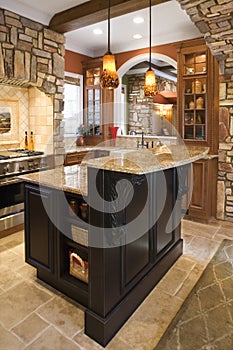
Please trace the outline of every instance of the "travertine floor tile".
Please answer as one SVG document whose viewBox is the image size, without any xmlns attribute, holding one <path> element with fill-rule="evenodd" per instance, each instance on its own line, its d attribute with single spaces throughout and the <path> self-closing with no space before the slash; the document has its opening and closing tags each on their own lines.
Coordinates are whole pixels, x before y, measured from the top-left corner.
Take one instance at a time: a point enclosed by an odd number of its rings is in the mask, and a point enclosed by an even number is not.
<svg viewBox="0 0 233 350">
<path fill-rule="evenodd" d="M 188 295 L 191 291 L 194 286 L 200 277 L 202 273 L 203 269 L 203 266 L 198 264 L 196 264 L 194 268 L 190 271 L 190 273 L 184 281 L 181 287 L 175 295 L 183 300 L 185 300 Z"/>
<path fill-rule="evenodd" d="M 219 242 L 210 240 L 202 237 L 195 236 L 189 245 L 185 246 L 184 249 L 184 254 L 190 255 L 191 256 L 197 259 L 200 263 L 204 263 L 206 265 L 207 263 L 212 257 L 217 249 L 219 245 Z"/>
<path fill-rule="evenodd" d="M 175 294 L 179 291 L 183 284 L 189 273 L 189 271 L 185 271 L 175 267 L 173 267 L 173 268 L 169 270 L 160 282 L 159 281 L 158 287 L 162 290 L 171 295 L 177 295 Z"/>
<path fill-rule="evenodd" d="M 10 236 L 0 239 L 0 326 L 0 349 L 6 350 L 48 350 L 52 349 L 65 350 L 99 350 L 103 348 L 84 334 L 84 312 L 80 309 L 60 292 L 36 278 L 36 270 L 24 262 L 24 233 L 22 231 Z M 120 330 L 106 348 L 108 350 L 153 350 L 164 332 L 199 278 L 208 262 L 215 252 L 221 240 L 226 237 L 233 239 L 233 224 L 222 221 L 214 222 L 206 225 L 184 220 L 182 224 L 182 234 L 184 238 L 184 253 L 170 270 Z M 232 299 L 233 278 L 223 279 L 222 288 L 225 296 L 228 300 Z M 224 336 L 223 342 L 215 345 L 217 350 L 226 350 L 221 346 L 231 341 L 231 337 L 227 338 Z M 195 306 L 189 310 L 195 315 Z M 216 321 L 219 315 L 216 311 Z M 219 269 L 216 265 L 216 274 Z M 209 282 L 203 278 L 204 283 Z M 222 262 L 218 260 L 217 265 Z"/>
<path fill-rule="evenodd" d="M 23 343 L 18 340 L 17 337 L 10 332 L 6 330 L 0 325 L 0 349 L 3 350 L 23 350 L 24 348 L 24 347 Z"/>
<path fill-rule="evenodd" d="M 38 338 L 31 344 L 24 349 L 28 350 L 59 350 L 81 350 L 81 348 L 71 340 L 70 340 L 57 331 L 54 327 L 50 327 L 50 328 L 43 333 L 42 333 L 40 337 Z"/>
<path fill-rule="evenodd" d="M 43 320 L 37 315 L 33 313 L 16 326 L 12 328 L 13 333 L 15 333 L 26 345 L 30 342 L 39 334 L 46 328 L 50 325 L 49 324 Z"/>
<path fill-rule="evenodd" d="M 220 226 L 213 226 L 186 220 L 185 219 L 182 223 L 182 232 L 186 232 L 190 235 L 197 235 L 201 237 L 205 237 L 211 239 L 215 234 L 219 227 Z"/>
<path fill-rule="evenodd" d="M 127 339 L 127 340 L 131 347 L 135 350 L 147 350 L 151 348 L 152 349 L 149 344 L 152 342 L 154 333 L 156 328 L 157 328 L 157 325 L 152 323 L 150 324 L 144 323 L 144 322 L 137 319 L 133 316 L 129 322 L 123 326 L 119 332 L 118 331 L 118 336 L 122 339 Z"/>
<path fill-rule="evenodd" d="M 35 281 L 37 280 L 36 273 L 36 269 L 30 265 L 28 264 L 24 264 L 23 266 L 18 269 L 17 268 L 17 273 L 24 279 L 30 280 L 31 281 Z"/>
<path fill-rule="evenodd" d="M 131 346 L 135 349 L 152 350 L 159 340 L 165 331 L 169 324 L 171 319 L 171 315 L 176 314 L 181 306 L 183 301 L 179 298 L 173 297 L 165 293 L 159 287 L 155 287 L 155 288 L 135 312 L 124 326 L 117 334 L 123 341 L 127 340 Z M 151 329 L 151 324 L 153 326 Z"/>
<path fill-rule="evenodd" d="M 134 350 L 134 347 L 130 345 L 127 339 L 121 340 L 119 336 L 117 335 L 116 335 L 107 346 L 107 347 L 104 348 L 107 350 Z M 104 349 L 103 347 L 102 349 Z M 90 350 L 92 350 L 91 348 Z"/>
<path fill-rule="evenodd" d="M 15 286 L 23 281 L 23 279 L 20 274 L 13 270 L 5 264 L 6 265 L 1 264 L 1 268 L 0 275 L 1 275 L 0 282 L 0 287 L 5 291 Z"/>
<path fill-rule="evenodd" d="M 229 223 L 228 225 L 223 225 L 219 228 L 214 237 L 215 241 L 216 239 L 220 240 L 227 239 L 233 240 L 233 227 L 229 227 Z"/>
<path fill-rule="evenodd" d="M 93 340 L 86 335 L 85 335 L 83 330 L 79 332 L 73 339 L 82 349 L 89 350 L 101 350 L 105 348 L 103 347 Z M 107 348 L 108 350 L 108 347 Z"/>
<path fill-rule="evenodd" d="M 71 337 L 84 327 L 84 312 L 74 304 L 63 298 L 58 296 L 54 298 L 43 306 L 38 309 L 37 312 L 40 315 L 46 320 L 54 325 L 58 328 L 65 334 Z"/>
<path fill-rule="evenodd" d="M 8 236 L 7 236 L 2 239 L 4 242 L 4 246 L 5 244 L 8 248 L 12 248 L 10 247 L 20 244 L 24 242 L 24 231 L 21 231 L 17 232 Z"/>
<path fill-rule="evenodd" d="M 1 316 L 1 321 L 6 328 L 8 329 L 16 324 L 26 317 L 30 313 L 44 303 L 51 299 L 51 296 L 47 293 L 36 287 L 33 283 L 29 283 L 25 281 L 20 283 L 6 292 L 1 295 L 0 294 Z"/>
<path fill-rule="evenodd" d="M 175 263 L 172 268 L 179 268 L 181 270 L 188 271 L 188 272 L 192 270 L 192 269 L 195 265 L 196 264 L 196 260 L 191 258 L 184 255 L 182 255 Z"/>
<path fill-rule="evenodd" d="M 17 269 L 25 264 L 25 260 L 23 256 L 24 255 L 19 255 L 10 250 L 7 250 L 0 253 L 0 265 L 3 266 L 8 266 L 13 270 L 17 270 Z"/>
</svg>

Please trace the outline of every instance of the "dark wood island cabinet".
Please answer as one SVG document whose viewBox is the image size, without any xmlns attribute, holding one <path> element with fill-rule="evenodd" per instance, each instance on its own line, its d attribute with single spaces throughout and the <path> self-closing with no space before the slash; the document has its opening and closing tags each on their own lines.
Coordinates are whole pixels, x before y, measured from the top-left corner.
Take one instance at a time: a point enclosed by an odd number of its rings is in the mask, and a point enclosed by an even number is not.
<svg viewBox="0 0 233 350">
<path fill-rule="evenodd" d="M 36 181 L 36 175 L 25 177 L 25 233 L 26 261 L 37 268 L 38 277 L 78 302 L 85 307 L 85 333 L 103 346 L 105 346 L 182 253 L 182 242 L 180 230 L 182 196 L 185 192 L 186 177 L 191 159 L 178 163 L 177 166 L 161 165 L 165 169 L 160 170 L 157 161 L 149 168 L 143 170 L 132 164 L 134 153 L 130 152 L 130 162 L 126 155 L 122 158 L 107 157 L 88 161 L 87 173 L 88 185 L 86 193 L 68 186 L 61 187 L 52 180 L 52 172 L 64 172 L 64 168 L 49 171 L 50 181 Z M 194 160 L 209 152 L 203 149 L 195 154 Z M 79 274 L 75 276 L 71 268 L 75 264 L 79 267 Z M 135 151 L 136 157 L 143 155 L 142 151 Z M 76 169 L 82 166 L 76 165 Z"/>
</svg>

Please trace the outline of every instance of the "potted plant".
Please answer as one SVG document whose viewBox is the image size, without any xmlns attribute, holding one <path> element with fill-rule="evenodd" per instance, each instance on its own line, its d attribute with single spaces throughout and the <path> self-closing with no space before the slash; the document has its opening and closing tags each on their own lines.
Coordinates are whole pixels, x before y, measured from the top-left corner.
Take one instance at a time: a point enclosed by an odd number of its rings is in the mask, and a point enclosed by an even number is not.
<svg viewBox="0 0 233 350">
<path fill-rule="evenodd" d="M 87 133 L 87 128 L 84 124 L 80 124 L 80 125 L 77 129 L 77 134 L 78 136 L 76 141 L 76 145 L 79 146 L 84 146 L 85 144 L 85 137 Z"/>
</svg>

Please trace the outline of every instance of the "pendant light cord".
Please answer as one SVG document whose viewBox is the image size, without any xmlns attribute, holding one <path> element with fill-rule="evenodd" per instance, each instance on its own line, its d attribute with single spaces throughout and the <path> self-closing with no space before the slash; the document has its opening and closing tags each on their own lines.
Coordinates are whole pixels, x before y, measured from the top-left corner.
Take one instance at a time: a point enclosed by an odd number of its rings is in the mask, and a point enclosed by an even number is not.
<svg viewBox="0 0 233 350">
<path fill-rule="evenodd" d="M 111 54 L 110 47 L 110 0 L 108 0 L 108 54 Z"/>
<path fill-rule="evenodd" d="M 149 68 L 151 71 L 151 0 L 150 0 L 149 17 Z"/>
</svg>

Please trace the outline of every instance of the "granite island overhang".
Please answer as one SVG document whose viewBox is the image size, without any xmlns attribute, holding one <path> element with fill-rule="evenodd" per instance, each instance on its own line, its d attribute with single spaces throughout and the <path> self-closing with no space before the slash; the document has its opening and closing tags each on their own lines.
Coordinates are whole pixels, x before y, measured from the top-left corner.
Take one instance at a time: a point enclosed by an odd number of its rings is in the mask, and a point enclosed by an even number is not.
<svg viewBox="0 0 233 350">
<path fill-rule="evenodd" d="M 25 247 L 26 261 L 37 268 L 37 277 L 71 297 L 85 307 L 85 333 L 104 347 L 179 257 L 182 253 L 183 244 L 180 230 L 182 198 L 188 192 L 187 179 L 191 162 L 207 156 L 209 148 L 195 147 L 171 146 L 155 150 L 123 151 L 112 156 L 84 161 L 81 165 L 60 168 L 22 177 L 25 182 Z"/>
</svg>

